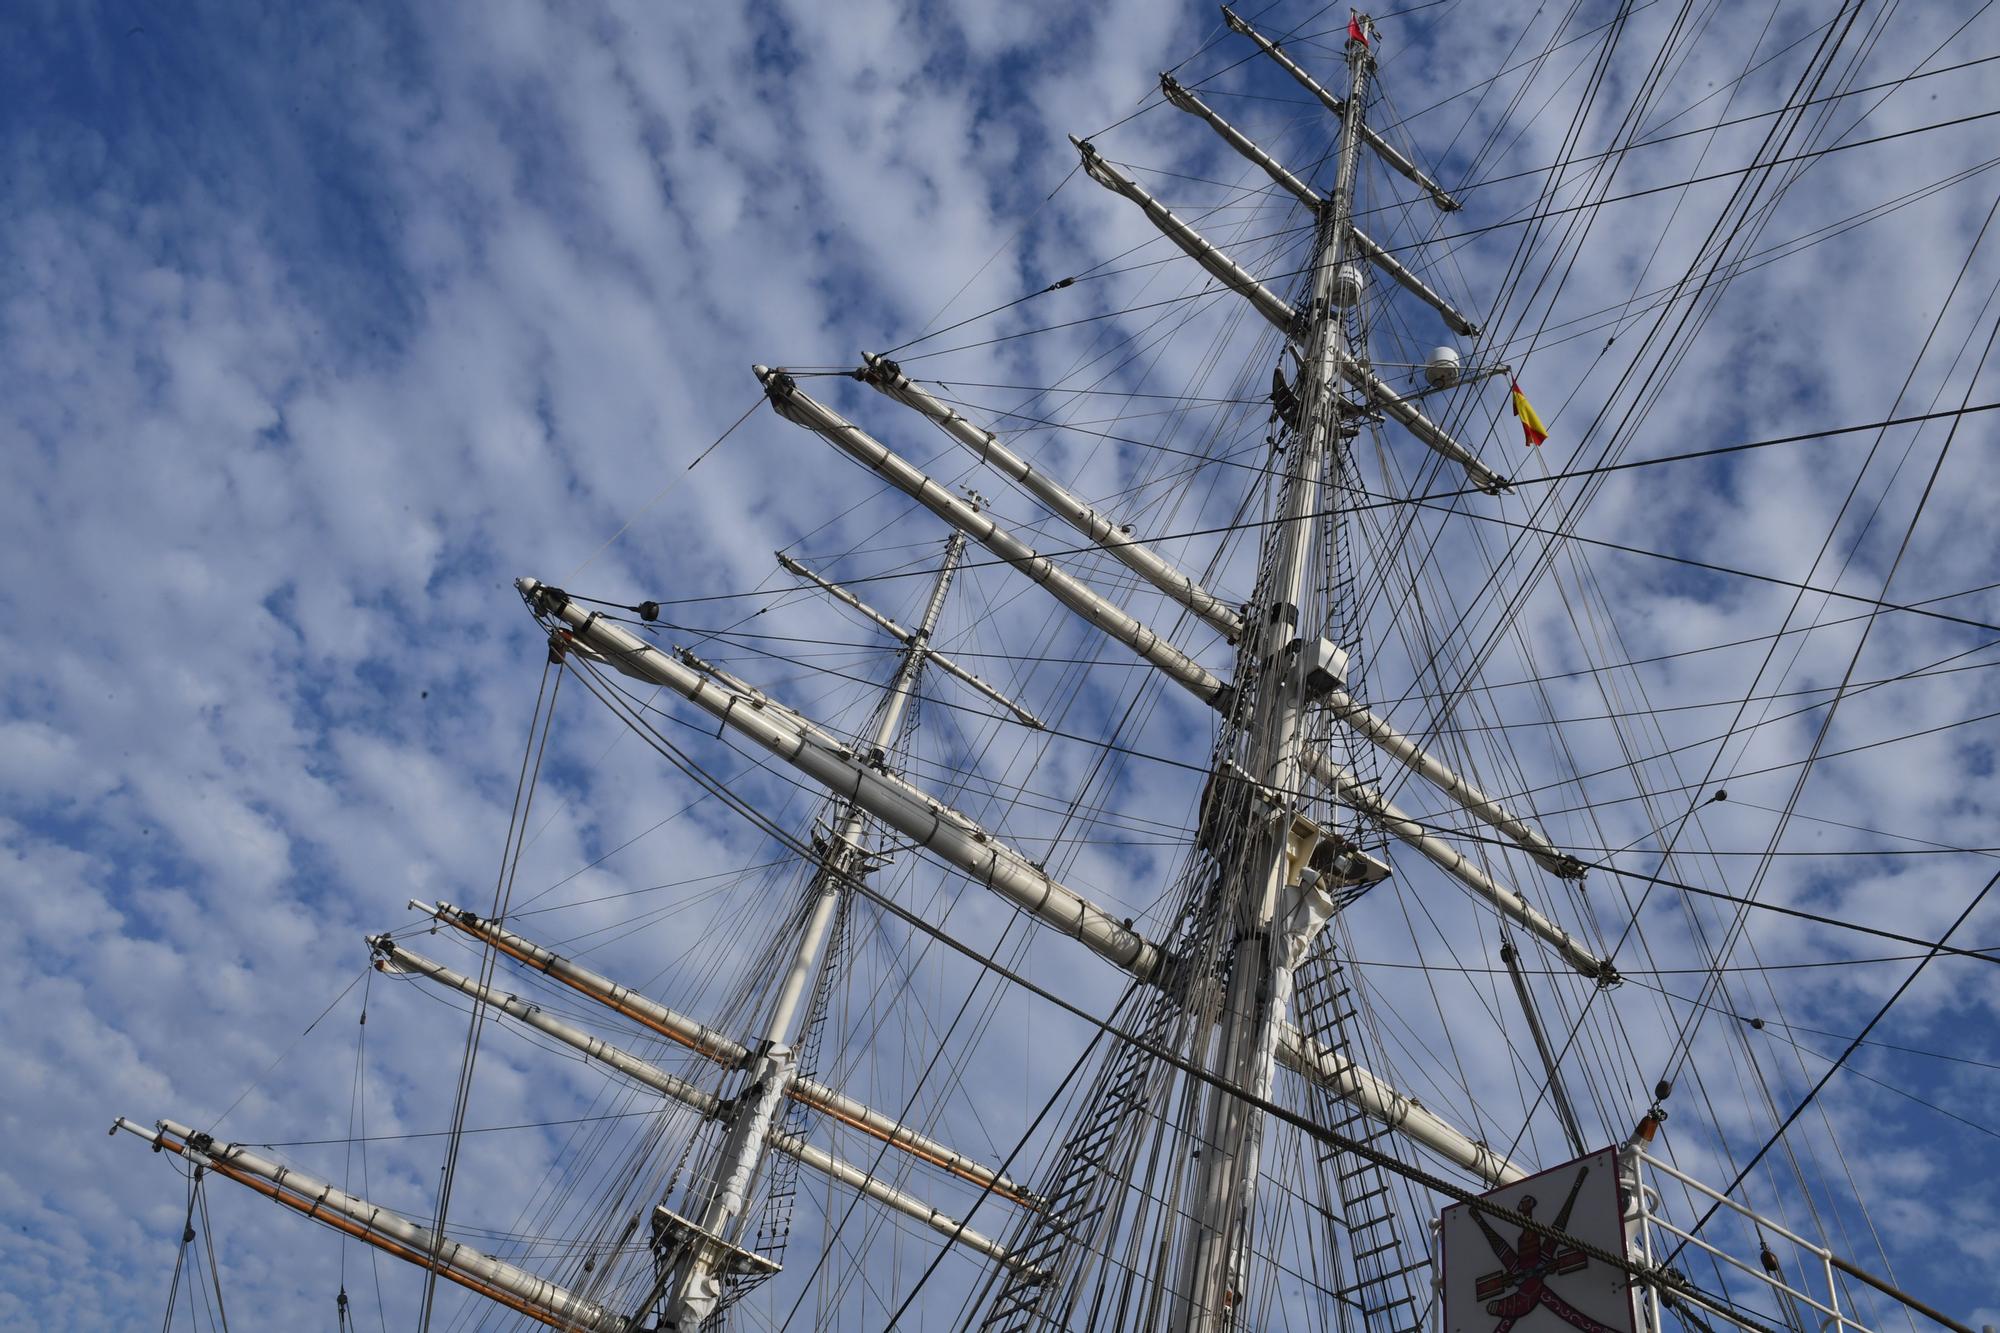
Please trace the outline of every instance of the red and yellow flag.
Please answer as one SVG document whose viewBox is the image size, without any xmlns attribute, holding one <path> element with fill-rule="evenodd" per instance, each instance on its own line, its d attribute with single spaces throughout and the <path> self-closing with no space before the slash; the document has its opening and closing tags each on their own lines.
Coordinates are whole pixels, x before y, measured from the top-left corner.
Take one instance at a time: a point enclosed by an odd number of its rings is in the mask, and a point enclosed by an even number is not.
<svg viewBox="0 0 2000 1333">
<path fill-rule="evenodd" d="M 1522 424 L 1527 446 L 1539 446 L 1547 439 L 1547 431 L 1538 415 L 1516 382 L 1512 382 L 1512 404 L 1514 413 Z"/>
</svg>

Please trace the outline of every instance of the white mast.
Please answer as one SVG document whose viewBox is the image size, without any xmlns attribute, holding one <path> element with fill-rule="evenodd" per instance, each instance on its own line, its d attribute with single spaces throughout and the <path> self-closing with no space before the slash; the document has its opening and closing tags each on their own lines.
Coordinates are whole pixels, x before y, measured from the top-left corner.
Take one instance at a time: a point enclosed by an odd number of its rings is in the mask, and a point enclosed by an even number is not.
<svg viewBox="0 0 2000 1333">
<path fill-rule="evenodd" d="M 1289 57 L 1278 44 L 1266 38 L 1225 5 L 1222 12 L 1231 29 L 1248 37 L 1337 117 L 1345 121 L 1348 106 L 1355 106 L 1358 132 L 1361 138 L 1385 163 L 1431 195 L 1435 204 L 1443 211 L 1457 211 L 1461 204 L 1375 131 L 1360 122 L 1360 107 L 1350 99 L 1341 99 L 1316 81 L 1312 76 Z"/>
<path fill-rule="evenodd" d="M 1334 189 L 1323 222 L 1298 391 L 1303 410 L 1294 446 L 1286 451 L 1281 514 L 1266 548 L 1264 595 L 1255 636 L 1245 635 L 1241 681 L 1259 673 L 1247 745 L 1254 773 L 1280 802 L 1274 812 L 1246 802 L 1242 856 L 1217 887 L 1234 919 L 1234 945 L 1220 1026 L 1208 1066 L 1227 1085 L 1269 1098 L 1297 968 L 1334 911 L 1332 897 L 1308 874 L 1293 831 L 1304 782 L 1300 742 L 1308 707 L 1300 607 L 1309 601 L 1308 566 L 1326 473 L 1348 425 L 1337 388 L 1347 353 L 1335 286 L 1346 251 L 1356 167 L 1357 127 L 1372 62 L 1364 45 L 1349 43 L 1351 91 L 1341 133 Z M 1183 1246 L 1173 1325 L 1190 1333 L 1231 1327 L 1241 1294 L 1241 1271 L 1257 1186 L 1264 1126 L 1262 1113 L 1221 1088 L 1210 1088 L 1202 1099 L 1199 1158 Z"/>
<path fill-rule="evenodd" d="M 697 1242 L 687 1246 L 665 1290 L 664 1324 L 688 1331 L 699 1327 L 717 1308 L 723 1296 L 723 1265 L 739 1238 L 765 1151 L 775 1131 L 778 1109 L 789 1095 L 797 1075 L 794 1043 L 809 982 L 815 974 L 849 875 L 865 874 L 867 855 L 863 844 L 867 817 L 857 802 L 848 801 L 815 880 L 811 912 L 777 996 L 763 1039 L 745 1079 L 731 1128 L 712 1166 L 706 1205 L 695 1223 Z M 918 628 L 905 634 L 906 646 L 877 718 L 869 750 L 877 763 L 886 764 L 922 670 L 966 538 L 953 532 Z"/>
</svg>

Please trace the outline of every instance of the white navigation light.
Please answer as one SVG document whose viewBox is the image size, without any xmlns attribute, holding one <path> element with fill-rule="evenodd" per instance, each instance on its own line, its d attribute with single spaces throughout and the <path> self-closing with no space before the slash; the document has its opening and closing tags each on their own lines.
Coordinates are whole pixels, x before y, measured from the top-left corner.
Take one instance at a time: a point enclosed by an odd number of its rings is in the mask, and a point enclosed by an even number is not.
<svg viewBox="0 0 2000 1333">
<path fill-rule="evenodd" d="M 1350 308 L 1357 304 L 1361 298 L 1365 283 L 1364 272 L 1358 264 L 1344 263 L 1337 268 L 1332 281 L 1332 299 L 1339 308 Z"/>
<path fill-rule="evenodd" d="M 1425 378 L 1433 389 L 1444 389 L 1452 387 L 1459 382 L 1461 371 L 1460 355 L 1454 347 L 1440 346 L 1432 350 L 1424 367 Z"/>
</svg>

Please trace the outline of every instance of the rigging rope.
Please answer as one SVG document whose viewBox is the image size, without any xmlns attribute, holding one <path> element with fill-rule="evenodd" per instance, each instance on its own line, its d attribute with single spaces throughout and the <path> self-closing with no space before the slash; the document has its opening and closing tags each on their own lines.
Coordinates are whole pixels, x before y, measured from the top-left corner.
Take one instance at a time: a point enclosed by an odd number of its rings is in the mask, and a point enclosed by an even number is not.
<svg viewBox="0 0 2000 1333">
<path fill-rule="evenodd" d="M 161 1329 L 163 1333 L 168 1333 L 177 1304 L 180 1285 L 188 1248 L 195 1239 L 193 1216 L 196 1205 L 196 1192 L 204 1170 L 197 1165 L 188 1176 L 188 1191 L 183 1227 L 177 1247 L 177 1254 Z"/>
<path fill-rule="evenodd" d="M 215 1303 L 214 1312 L 223 1333 L 228 1333 L 228 1323 L 224 1309 L 218 1263 L 214 1245 L 212 1224 L 210 1220 L 206 1191 L 202 1188 L 198 1168 L 195 1193 L 201 1218 L 201 1232 L 209 1269 L 210 1281 Z"/>
<path fill-rule="evenodd" d="M 565 577 L 564 582 L 572 581 L 624 535 L 632 526 L 685 480 L 688 474 L 711 454 L 754 414 L 763 401 L 763 394 L 759 395 L 742 414 L 714 440 L 704 447 L 654 495 L 631 513 L 620 527 Z"/>
<path fill-rule="evenodd" d="M 556 660 L 553 651 L 544 665 L 529 729 L 489 920 L 504 922 L 525 841 L 526 826 L 550 732 L 563 675 L 557 671 L 553 690 L 548 682 Z M 462 1137 L 461 1132 L 468 1105 L 486 1013 L 484 1005 L 474 1005 L 469 1019 L 455 1099 L 451 1132 L 442 1169 L 435 1218 L 435 1243 L 429 1256 L 418 1325 L 419 1333 L 428 1333 L 435 1308 L 437 1282 L 447 1241 L 446 1225 Z M 499 952 L 489 946 L 482 953 L 479 984 L 490 985 Z"/>
<path fill-rule="evenodd" d="M 1797 1118 L 1807 1109 L 1873 1029 L 1883 1019 L 1934 959 L 1946 951 L 1947 942 L 2000 881 L 2000 872 L 1996 872 L 1971 899 L 1936 943 L 1829 1066 L 1823 1075 L 1803 1097 L 1729 1184 L 1719 1192 L 1724 1196 L 1733 1193 Z M 1722 1205 L 1718 1199 L 1688 1230 L 1697 1234 Z M 1667 1258 L 1668 1263 L 1684 1249 L 1688 1241 L 1683 1240 Z"/>
</svg>

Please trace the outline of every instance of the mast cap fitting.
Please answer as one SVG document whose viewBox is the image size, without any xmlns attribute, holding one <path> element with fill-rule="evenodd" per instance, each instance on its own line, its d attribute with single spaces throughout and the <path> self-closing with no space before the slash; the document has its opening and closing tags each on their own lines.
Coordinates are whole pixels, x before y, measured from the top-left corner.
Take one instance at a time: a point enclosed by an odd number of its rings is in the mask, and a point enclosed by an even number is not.
<svg viewBox="0 0 2000 1333">
<path fill-rule="evenodd" d="M 1360 301 L 1365 289 L 1365 275 L 1360 266 L 1352 263 L 1342 263 L 1336 268 L 1331 285 L 1331 299 L 1333 304 L 1342 309 L 1352 308 Z"/>
<path fill-rule="evenodd" d="M 559 613 L 569 604 L 570 598 L 564 590 L 532 579 L 517 580 L 517 587 L 533 612 L 539 616 L 551 616 Z"/>
<path fill-rule="evenodd" d="M 1308 698 L 1318 699 L 1345 686 L 1350 662 L 1349 653 L 1323 636 L 1310 641 L 1294 640 L 1292 646 L 1298 657 L 1297 666 L 1300 681 Z"/>
</svg>

